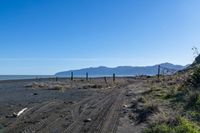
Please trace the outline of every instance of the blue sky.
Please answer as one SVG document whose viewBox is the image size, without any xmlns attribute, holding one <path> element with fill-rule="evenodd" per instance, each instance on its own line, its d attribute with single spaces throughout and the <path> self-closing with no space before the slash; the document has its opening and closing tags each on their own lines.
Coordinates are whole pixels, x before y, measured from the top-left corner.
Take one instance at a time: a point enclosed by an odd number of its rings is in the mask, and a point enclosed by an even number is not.
<svg viewBox="0 0 200 133">
<path fill-rule="evenodd" d="M 195 46 L 199 47 L 200 43 L 200 0 L 0 0 L 0 74 L 53 74 L 59 71 L 87 67 L 104 66 L 113 67 L 121 65 L 135 66 L 152 65 L 165 62 L 184 65 L 193 62 L 193 57 L 191 48 Z"/>
</svg>

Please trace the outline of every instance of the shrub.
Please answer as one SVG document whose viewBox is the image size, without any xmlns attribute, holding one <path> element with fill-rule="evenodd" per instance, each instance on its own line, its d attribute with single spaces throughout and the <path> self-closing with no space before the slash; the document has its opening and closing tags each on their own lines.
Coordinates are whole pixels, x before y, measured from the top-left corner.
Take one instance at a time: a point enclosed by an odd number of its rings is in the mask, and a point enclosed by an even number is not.
<svg viewBox="0 0 200 133">
<path fill-rule="evenodd" d="M 197 66 L 194 71 L 190 79 L 189 80 L 189 81 L 192 85 L 194 87 L 198 87 L 200 83 L 200 66 Z"/>
<path fill-rule="evenodd" d="M 191 117 L 192 120 L 197 121 L 199 122 L 200 120 L 200 112 L 198 111 L 188 111 L 189 117 Z"/>
<path fill-rule="evenodd" d="M 173 126 L 166 124 L 168 123 L 160 124 L 155 124 L 151 126 L 147 129 L 144 130 L 144 133 L 200 133 L 199 127 L 194 123 L 190 121 L 185 118 L 181 117 L 177 118 L 178 123 L 176 124 L 178 125 L 171 125 Z"/>
<path fill-rule="evenodd" d="M 172 131 L 172 130 L 169 126 L 165 124 L 160 124 L 162 125 L 153 125 L 147 129 L 144 130 L 144 133 L 171 133 Z"/>
<path fill-rule="evenodd" d="M 175 133 L 200 133 L 199 127 L 194 123 L 186 119 L 186 118 L 181 117 L 179 118 L 178 119 L 179 123 L 174 129 Z"/>
<path fill-rule="evenodd" d="M 64 87 L 61 85 L 53 85 L 48 88 L 51 90 L 62 90 Z"/>
<path fill-rule="evenodd" d="M 187 108 L 190 108 L 194 110 L 199 110 L 200 112 L 200 93 L 196 92 L 192 93 L 189 95 L 188 105 L 187 103 Z"/>
<path fill-rule="evenodd" d="M 138 102 L 145 103 L 148 101 L 142 96 L 143 97 L 138 98 Z"/>
<path fill-rule="evenodd" d="M 159 112 L 161 110 L 157 107 L 159 106 L 157 105 L 151 104 L 153 105 L 148 105 L 144 107 L 141 109 L 137 109 L 136 113 L 138 113 L 138 116 L 136 118 L 139 124 L 140 123 L 145 122 L 149 117 L 150 116 L 155 113 Z"/>
</svg>

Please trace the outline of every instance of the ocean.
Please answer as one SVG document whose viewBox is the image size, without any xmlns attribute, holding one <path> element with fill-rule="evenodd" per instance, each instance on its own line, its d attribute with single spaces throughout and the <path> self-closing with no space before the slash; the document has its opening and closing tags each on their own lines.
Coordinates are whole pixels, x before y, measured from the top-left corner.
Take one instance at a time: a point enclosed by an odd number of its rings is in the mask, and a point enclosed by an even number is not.
<svg viewBox="0 0 200 133">
<path fill-rule="evenodd" d="M 4 80 L 14 80 L 29 79 L 44 78 L 52 78 L 56 76 L 52 75 L 0 75 L 0 79 L 1 81 Z"/>
<path fill-rule="evenodd" d="M 58 77 L 59 78 L 70 78 L 69 74 L 68 76 L 63 76 L 47 75 L 0 75 L 0 81 L 5 80 L 16 80 L 29 79 L 44 78 L 54 78 Z M 93 78 L 104 77 L 112 77 L 112 75 L 89 75 L 89 78 Z M 83 75 L 74 75 L 74 78 L 84 78 L 87 76 Z M 133 75 L 116 75 L 116 77 L 133 77 Z"/>
</svg>

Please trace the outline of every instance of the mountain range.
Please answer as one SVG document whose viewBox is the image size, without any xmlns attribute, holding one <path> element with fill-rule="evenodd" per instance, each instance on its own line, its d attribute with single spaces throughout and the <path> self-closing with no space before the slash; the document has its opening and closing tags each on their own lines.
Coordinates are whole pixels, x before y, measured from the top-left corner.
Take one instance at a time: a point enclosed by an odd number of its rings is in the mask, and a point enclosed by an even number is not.
<svg viewBox="0 0 200 133">
<path fill-rule="evenodd" d="M 163 64 L 159 64 L 152 66 L 135 66 L 137 67 L 129 66 L 120 66 L 113 68 L 106 67 L 102 66 L 98 67 L 93 67 L 76 70 L 71 70 L 67 71 L 59 72 L 54 75 L 58 76 L 62 76 L 67 77 L 71 75 L 71 72 L 73 72 L 74 76 L 85 76 L 87 72 L 89 75 L 90 76 L 96 77 L 101 76 L 110 76 L 114 73 L 119 76 L 128 76 L 145 75 L 156 75 L 158 72 L 158 66 L 162 67 L 161 68 L 161 73 L 163 69 L 164 70 L 173 71 L 178 71 L 183 69 L 187 67 L 188 66 L 176 65 L 169 63 L 161 63 Z"/>
</svg>

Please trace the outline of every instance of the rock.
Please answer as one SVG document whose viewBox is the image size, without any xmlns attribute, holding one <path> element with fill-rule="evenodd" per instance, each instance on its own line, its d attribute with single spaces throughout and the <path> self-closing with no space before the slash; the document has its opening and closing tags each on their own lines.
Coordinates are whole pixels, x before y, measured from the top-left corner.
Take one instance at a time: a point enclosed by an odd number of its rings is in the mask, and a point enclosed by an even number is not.
<svg viewBox="0 0 200 133">
<path fill-rule="evenodd" d="M 38 93 L 33 93 L 33 95 L 38 95 Z"/>
<path fill-rule="evenodd" d="M 90 122 L 92 121 L 91 118 L 87 118 L 89 119 L 85 119 L 84 122 L 87 122 L 85 123 Z"/>
<path fill-rule="evenodd" d="M 128 108 L 128 105 L 123 105 L 124 108 Z"/>
</svg>

